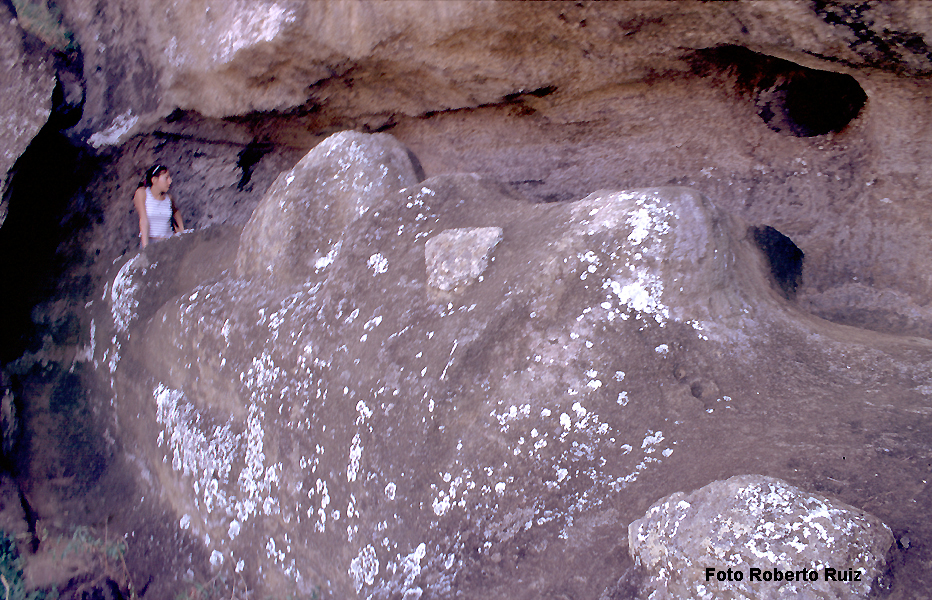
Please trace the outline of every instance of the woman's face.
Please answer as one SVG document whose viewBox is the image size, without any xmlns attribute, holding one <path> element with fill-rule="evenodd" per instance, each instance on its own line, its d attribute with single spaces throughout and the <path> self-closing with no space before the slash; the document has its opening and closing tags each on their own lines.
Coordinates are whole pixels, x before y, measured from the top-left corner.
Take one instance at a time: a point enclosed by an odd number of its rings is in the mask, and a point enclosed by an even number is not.
<svg viewBox="0 0 932 600">
<path fill-rule="evenodd" d="M 171 177 L 168 171 L 166 170 L 161 172 L 158 176 L 152 178 L 152 185 L 153 191 L 164 193 L 168 191 L 172 181 Z"/>
</svg>

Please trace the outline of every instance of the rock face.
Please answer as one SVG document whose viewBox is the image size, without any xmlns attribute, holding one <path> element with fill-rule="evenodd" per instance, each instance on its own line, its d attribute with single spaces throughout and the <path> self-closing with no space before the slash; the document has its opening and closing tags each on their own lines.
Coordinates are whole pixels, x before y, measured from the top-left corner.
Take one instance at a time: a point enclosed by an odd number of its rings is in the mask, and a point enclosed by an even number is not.
<svg viewBox="0 0 932 600">
<path fill-rule="evenodd" d="M 340 252 L 345 231 L 354 222 L 378 206 L 385 196 L 393 196 L 401 189 L 417 183 L 417 170 L 403 147 L 389 135 L 366 136 L 345 131 L 330 138 L 316 147 L 289 172 L 279 177 L 265 196 L 271 198 L 258 207 L 244 230 L 237 262 L 237 274 L 245 278 L 271 277 L 278 282 L 298 284 L 308 281 L 311 275 L 328 267 Z"/>
<path fill-rule="evenodd" d="M 309 592 L 319 585 L 337 597 L 441 596 L 469 588 L 478 556 L 498 558 L 517 537 L 532 537 L 544 557 L 562 553 L 563 540 L 574 539 L 572 524 L 588 498 L 603 497 L 637 480 L 643 468 L 670 455 L 658 414 L 629 424 L 625 373 L 614 360 L 626 345 L 624 332 L 673 330 L 698 342 L 726 332 L 716 323 L 740 322 L 752 308 L 777 299 L 740 228 L 695 192 L 679 188 L 595 194 L 578 203 L 546 206 L 521 203 L 474 176 L 442 176 L 412 185 L 413 164 L 385 163 L 405 153 L 385 135 L 336 134 L 278 179 L 243 232 L 235 274 L 198 286 L 154 310 L 144 308 L 145 284 L 162 265 L 137 256 L 121 267 L 107 297 L 113 328 L 97 326 L 98 361 L 110 365 L 121 430 L 177 512 L 180 525 L 205 541 L 218 568 L 228 566 L 262 580 L 270 593 Z M 502 238 L 481 280 L 442 302 L 431 298 L 425 248 L 465 227 L 488 252 L 494 233 Z M 283 243 L 253 243 L 260 235 Z M 595 470 L 603 455 L 617 458 Z"/>
<path fill-rule="evenodd" d="M 218 117 L 262 111 L 286 111 L 295 107 L 325 108 L 325 119 L 338 118 L 379 126 L 392 120 L 392 115 L 414 115 L 486 105 L 536 90 L 574 88 L 582 94 L 617 83 L 688 72 L 691 51 L 731 44 L 809 62 L 821 59 L 845 68 L 867 67 L 918 76 L 932 72 L 927 42 L 927 8 L 898 4 L 861 5 L 857 8 L 818 3 L 812 7 L 791 1 L 728 4 L 643 2 L 633 5 L 540 4 L 532 6 L 505 2 L 384 3 L 356 0 L 325 4 L 300 0 L 226 3 L 222 6 L 187 0 L 170 5 L 111 0 L 103 4 L 86 0 L 61 0 L 63 11 L 84 51 L 89 100 L 81 129 L 89 133 L 107 131 L 113 144 L 139 123 L 150 123 L 178 108 Z"/>
<path fill-rule="evenodd" d="M 54 72 L 44 53 L 32 54 L 26 49 L 24 36 L 6 6 L 1 6 L 0 11 L 0 63 L 3 69 L 3 84 L 0 93 L 0 125 L 3 132 L 0 144 L 0 191 L 6 192 L 9 171 L 37 133 L 46 122 L 51 112 L 51 97 L 55 82 Z M 7 199 L 4 195 L 0 203 L 0 227 L 4 222 L 7 212 Z"/>
<path fill-rule="evenodd" d="M 433 237 L 425 243 L 425 260 L 429 285 L 444 292 L 448 292 L 477 281 L 488 266 L 491 253 L 502 238 L 502 230 L 496 226 L 485 228 L 465 228 L 444 231 Z"/>
<path fill-rule="evenodd" d="M 818 495 L 809 494 L 778 479 L 760 476 L 737 476 L 724 481 L 717 481 L 689 494 L 678 492 L 659 501 L 640 519 L 629 524 L 629 551 L 648 574 L 641 590 L 641 597 L 656 599 L 717 598 L 868 598 L 875 582 L 884 572 L 887 556 L 895 542 L 890 529 L 878 519 L 861 511 Z M 802 578 L 796 574 L 803 569 L 807 571 Z M 775 579 L 775 571 L 781 572 L 779 581 Z M 707 568 L 713 569 L 711 577 L 707 576 Z M 726 572 L 720 580 L 718 571 Z M 741 575 L 729 575 L 730 570 Z"/>
<path fill-rule="evenodd" d="M 660 496 L 744 473 L 765 473 L 871 511 L 911 545 L 898 572 L 900 590 L 932 589 L 932 501 L 925 492 L 932 413 L 932 276 L 929 272 L 932 172 L 928 6 L 918 2 L 650 2 L 626 3 L 194 1 L 61 0 L 58 4 L 79 48 L 85 93 L 58 73 L 70 111 L 85 98 L 81 120 L 65 134 L 84 150 L 31 147 L 34 167 L 10 205 L 32 203 L 34 220 L 9 217 L 0 232 L 4 257 L 44 255 L 27 276 L 1 278 L 28 299 L 17 304 L 1 368 L 15 396 L 23 495 L 44 524 L 122 523 L 144 582 L 157 554 L 163 583 L 202 566 L 235 571 L 273 596 L 319 589 L 332 597 L 459 594 L 465 597 L 625 597 L 632 564 L 623 530 Z M 199 230 L 139 254 L 131 198 L 141 172 L 155 161 L 170 164 L 186 222 Z M 390 132 L 392 137 L 346 133 L 318 144 L 341 129 Z M 17 97 L 45 101 L 24 82 Z M 128 510 L 98 500 L 128 497 Z"/>
<path fill-rule="evenodd" d="M 791 310 L 768 277 L 767 265 L 741 222 L 719 212 L 709 200 L 684 187 L 596 193 L 576 203 L 532 205 L 473 175 L 438 176 L 410 185 L 416 169 L 391 137 L 341 133 L 330 138 L 277 180 L 244 230 L 233 271 L 227 251 L 179 283 L 180 264 L 196 264 L 200 232 L 125 261 L 96 309 L 93 360 L 106 374 L 115 409 L 114 434 L 127 443 L 150 493 L 160 494 L 177 516 L 179 528 L 204 544 L 215 569 L 237 572 L 269 595 L 322 592 L 331 597 L 535 597 L 558 591 L 572 572 L 574 594 L 596 598 L 622 576 L 625 522 L 634 518 L 632 499 L 650 497 L 650 476 L 669 462 L 698 460 L 689 431 L 709 416 L 709 427 L 729 429 L 729 416 L 748 415 L 750 390 L 763 384 L 765 368 L 746 382 L 708 376 L 695 363 L 724 354 L 748 367 L 774 360 L 772 351 L 751 342 L 767 330 L 776 337 L 841 335 Z M 441 296 L 429 281 L 432 240 L 448 245 L 452 231 L 455 243 L 495 250 L 480 277 Z M 270 244 L 246 243 L 266 235 Z"/>
<path fill-rule="evenodd" d="M 590 190 L 688 185 L 715 199 L 719 207 L 757 226 L 772 226 L 791 238 L 807 257 L 807 270 L 799 285 L 799 303 L 820 317 L 886 332 L 932 336 L 932 282 L 915 258 L 932 252 L 926 232 L 932 225 L 921 199 L 932 184 L 923 166 L 932 158 L 923 133 L 931 124 L 925 77 L 930 71 L 927 8 L 923 3 L 676 2 L 586 4 L 493 2 L 382 3 L 357 0 L 335 3 L 287 1 L 215 5 L 186 1 L 166 5 L 125 1 L 61 0 L 62 13 L 82 53 L 86 94 L 81 121 L 70 134 L 101 152 L 157 127 L 160 136 L 190 136 L 193 146 L 206 141 L 194 127 L 175 127 L 181 112 L 247 122 L 255 143 L 309 149 L 326 133 L 347 128 L 372 131 L 388 129 L 422 156 L 429 173 L 473 172 L 516 187 L 539 201 L 578 199 Z"/>
<path fill-rule="evenodd" d="M 188 0 L 167 5 L 123 1 L 64 0 L 61 8 L 83 51 L 87 95 L 82 120 L 71 132 L 102 151 L 157 126 L 179 109 L 213 117 L 234 117 L 249 123 L 257 141 L 311 148 L 322 133 L 348 128 L 371 131 L 388 129 L 422 156 L 429 173 L 472 172 L 515 186 L 539 200 L 578 199 L 590 191 L 689 184 L 753 225 L 772 226 L 791 238 L 807 256 L 807 271 L 800 284 L 799 301 L 818 316 L 881 331 L 932 336 L 932 283 L 912 256 L 932 253 L 927 231 L 932 225 L 921 199 L 932 184 L 923 166 L 932 156 L 923 140 L 931 122 L 925 77 L 930 71 L 926 5 L 922 3 L 804 4 L 797 2 L 557 3 L 475 2 L 239 2 L 218 7 Z"/>
</svg>

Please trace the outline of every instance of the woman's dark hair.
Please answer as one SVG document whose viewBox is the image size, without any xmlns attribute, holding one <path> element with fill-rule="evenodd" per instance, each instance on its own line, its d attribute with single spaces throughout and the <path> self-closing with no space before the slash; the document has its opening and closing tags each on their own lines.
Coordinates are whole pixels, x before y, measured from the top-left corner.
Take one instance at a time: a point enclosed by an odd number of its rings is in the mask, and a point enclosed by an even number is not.
<svg viewBox="0 0 932 600">
<path fill-rule="evenodd" d="M 151 187 L 153 179 L 157 177 L 163 172 L 168 171 L 167 167 L 163 165 L 159 164 L 155 164 L 146 171 L 145 174 L 144 181 L 140 185 L 140 187 Z"/>
</svg>

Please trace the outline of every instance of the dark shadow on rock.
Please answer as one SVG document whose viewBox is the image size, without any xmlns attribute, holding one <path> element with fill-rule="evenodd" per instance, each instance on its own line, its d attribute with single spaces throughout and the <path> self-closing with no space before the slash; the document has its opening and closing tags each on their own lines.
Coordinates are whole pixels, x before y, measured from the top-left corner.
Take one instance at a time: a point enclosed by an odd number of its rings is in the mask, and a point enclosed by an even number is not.
<svg viewBox="0 0 932 600">
<path fill-rule="evenodd" d="M 702 76 L 718 76 L 731 81 L 740 94 L 754 103 L 755 112 L 774 131 L 798 137 L 810 137 L 841 131 L 859 115 L 867 100 L 866 93 L 851 75 L 809 68 L 789 61 L 757 53 L 740 46 L 724 45 L 696 52 L 692 59 L 693 72 Z"/>
<path fill-rule="evenodd" d="M 93 166 L 86 159 L 86 154 L 48 124 L 37 136 L 16 163 L 8 190 L 9 213 L 0 231 L 0 255 L 17 258 L 0 263 L 0 278 L 8 292 L 0 296 L 0 310 L 5 317 L 0 322 L 0 363 L 13 360 L 24 352 L 32 339 L 33 325 L 30 314 L 34 306 L 49 296 L 55 284 L 55 254 L 63 235 L 62 217 L 67 203 L 86 183 Z"/>
<path fill-rule="evenodd" d="M 771 274 L 775 284 L 785 297 L 790 300 L 795 299 L 797 290 L 802 280 L 804 253 L 786 236 L 771 226 L 750 227 L 751 236 L 768 260 Z"/>
<path fill-rule="evenodd" d="M 635 566 L 631 566 L 616 583 L 608 588 L 600 595 L 599 600 L 635 600 L 638 596 L 643 576 L 642 570 Z"/>
</svg>

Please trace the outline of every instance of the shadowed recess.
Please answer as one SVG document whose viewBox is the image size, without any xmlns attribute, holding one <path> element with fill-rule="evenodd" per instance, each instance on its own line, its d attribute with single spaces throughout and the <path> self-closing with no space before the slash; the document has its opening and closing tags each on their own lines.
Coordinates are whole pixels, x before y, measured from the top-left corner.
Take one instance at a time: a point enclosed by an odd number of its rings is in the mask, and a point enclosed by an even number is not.
<svg viewBox="0 0 932 600">
<path fill-rule="evenodd" d="M 802 279 L 804 253 L 786 236 L 771 226 L 751 227 L 751 234 L 755 242 L 769 261 L 772 276 L 779 289 L 787 299 L 794 299 L 799 285 Z"/>
<path fill-rule="evenodd" d="M 0 362 L 7 362 L 19 356 L 26 350 L 33 331 L 31 312 L 36 304 L 50 296 L 56 284 L 56 274 L 54 270 L 55 252 L 61 239 L 62 217 L 65 206 L 86 178 L 80 171 L 80 150 L 50 126 L 46 126 L 38 135 L 16 163 L 8 190 L 9 213 L 0 230 L 0 255 L 17 258 L 0 263 L 0 277 L 9 292 L 0 296 L 0 308 L 5 316 L 0 322 Z M 91 214 L 84 214 L 84 220 L 92 218 Z"/>
<path fill-rule="evenodd" d="M 810 137 L 841 131 L 859 115 L 867 99 L 866 94 L 856 80 L 850 75 L 805 67 L 789 61 L 757 53 L 738 46 L 726 45 L 698 51 L 692 61 L 693 71 L 700 76 L 719 77 L 732 84 L 741 95 L 753 102 L 755 111 L 768 127 L 777 132 L 798 137 Z"/>
</svg>

